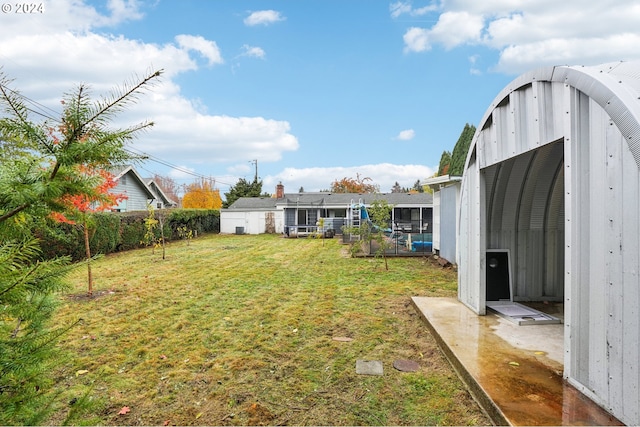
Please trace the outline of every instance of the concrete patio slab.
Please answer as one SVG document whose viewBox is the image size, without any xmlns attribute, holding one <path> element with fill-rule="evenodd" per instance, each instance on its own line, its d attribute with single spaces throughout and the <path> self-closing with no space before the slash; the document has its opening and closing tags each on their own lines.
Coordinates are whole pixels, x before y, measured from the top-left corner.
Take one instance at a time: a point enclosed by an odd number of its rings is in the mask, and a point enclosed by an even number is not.
<svg viewBox="0 0 640 427">
<path fill-rule="evenodd" d="M 443 352 L 476 399 L 496 425 L 622 425 L 618 420 L 566 382 L 563 378 L 563 324 L 520 326 L 494 314 L 479 316 L 454 298 L 413 297 L 412 302 L 438 342 Z"/>
</svg>

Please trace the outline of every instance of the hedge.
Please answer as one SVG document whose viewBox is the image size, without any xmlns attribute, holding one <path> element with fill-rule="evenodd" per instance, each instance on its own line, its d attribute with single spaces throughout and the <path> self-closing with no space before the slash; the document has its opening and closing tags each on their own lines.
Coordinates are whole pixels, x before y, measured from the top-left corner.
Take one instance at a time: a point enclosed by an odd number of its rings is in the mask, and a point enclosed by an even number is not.
<svg viewBox="0 0 640 427">
<path fill-rule="evenodd" d="M 144 247 L 145 235 L 147 231 L 145 220 L 150 214 L 145 211 L 119 213 L 94 213 L 89 216 L 90 230 L 90 246 L 92 255 L 110 253 Z M 164 236 L 166 241 L 179 240 L 184 234 L 179 229 L 191 231 L 191 236 L 196 237 L 204 233 L 220 233 L 220 217 L 219 210 L 192 209 L 172 209 L 155 211 L 154 216 L 156 220 L 162 215 L 164 227 Z M 38 227 L 34 232 L 41 242 L 43 259 L 50 259 L 69 254 L 74 261 L 85 259 L 85 251 L 83 230 L 80 226 L 71 224 L 50 222 L 47 227 Z M 156 241 L 160 239 L 161 234 L 158 223 L 154 231 Z"/>
</svg>

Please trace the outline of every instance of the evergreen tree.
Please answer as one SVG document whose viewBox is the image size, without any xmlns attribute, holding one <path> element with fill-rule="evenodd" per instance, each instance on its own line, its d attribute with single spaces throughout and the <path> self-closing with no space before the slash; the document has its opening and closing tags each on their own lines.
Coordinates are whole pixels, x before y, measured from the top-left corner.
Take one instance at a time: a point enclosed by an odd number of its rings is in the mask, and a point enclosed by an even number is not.
<svg viewBox="0 0 640 427">
<path fill-rule="evenodd" d="M 476 130 L 475 126 L 471 125 L 467 123 L 454 147 L 451 157 L 451 165 L 449 169 L 449 175 L 456 176 L 462 176 L 463 174 L 468 151 Z"/>
<path fill-rule="evenodd" d="M 396 181 L 394 185 L 391 189 L 391 192 L 394 193 L 403 193 L 404 191 L 404 190 L 397 181 Z"/>
<path fill-rule="evenodd" d="M 136 96 L 159 76 L 161 72 L 153 72 L 139 82 L 95 101 L 91 100 L 87 86 L 82 85 L 64 96 L 62 117 L 57 121 L 31 122 L 28 108 L 18 92 L 9 88 L 10 81 L 0 73 L 0 143 L 3 153 L 0 157 L 0 307 L 0 414 L 0 425 L 21 424 L 34 424 L 42 421 L 47 406 L 44 400 L 51 381 L 47 369 L 58 360 L 53 356 L 56 339 L 71 326 L 50 325 L 54 304 L 53 293 L 64 287 L 63 277 L 68 268 L 68 259 L 41 261 L 39 241 L 30 233 L 34 223 L 43 223 L 54 212 L 65 212 L 67 206 L 64 201 L 69 197 L 85 196 L 97 201 L 106 200 L 106 196 L 97 190 L 102 178 L 98 175 L 88 175 L 82 172 L 88 167 L 108 169 L 112 166 L 133 160 L 124 145 L 138 133 L 153 124 L 143 123 L 128 128 L 112 130 L 107 127 L 111 118 L 134 100 Z"/>
<path fill-rule="evenodd" d="M 413 184 L 412 190 L 413 190 L 419 193 L 423 193 L 424 192 L 424 188 L 419 179 Z"/>
<path fill-rule="evenodd" d="M 227 208 L 233 204 L 238 199 L 242 197 L 258 197 L 262 196 L 269 197 L 270 195 L 266 193 L 262 194 L 262 181 L 255 179 L 251 182 L 248 181 L 241 177 L 234 186 L 230 187 L 229 192 L 225 193 L 225 201 L 222 207 Z"/>
<path fill-rule="evenodd" d="M 447 175 L 449 172 L 449 170 L 451 162 L 451 153 L 448 151 L 443 151 L 440 161 L 437 176 Z"/>
</svg>

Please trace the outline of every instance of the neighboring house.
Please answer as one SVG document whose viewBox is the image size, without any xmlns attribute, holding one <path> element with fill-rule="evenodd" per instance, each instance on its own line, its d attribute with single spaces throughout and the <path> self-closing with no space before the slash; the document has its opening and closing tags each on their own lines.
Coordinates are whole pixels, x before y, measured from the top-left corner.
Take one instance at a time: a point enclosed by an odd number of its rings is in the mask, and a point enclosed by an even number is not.
<svg viewBox="0 0 640 427">
<path fill-rule="evenodd" d="M 477 314 L 485 314 L 487 306 L 504 284 L 504 300 L 564 302 L 564 379 L 625 424 L 640 425 L 640 270 L 640 62 L 621 62 L 589 67 L 549 67 L 524 74 L 505 87 L 487 109 L 472 141 L 463 175 L 460 200 L 458 254 L 458 299 Z M 491 279 L 502 265 L 507 272 L 497 280 Z"/>
<path fill-rule="evenodd" d="M 150 202 L 155 209 L 159 209 L 176 207 L 178 203 L 170 199 L 169 199 L 163 191 L 152 178 L 145 178 L 144 180 L 147 185 L 154 195 L 154 199 Z"/>
<path fill-rule="evenodd" d="M 325 229 L 332 229 L 337 235 L 342 233 L 341 227 L 360 215 L 360 208 L 370 206 L 374 200 L 381 199 L 394 206 L 392 213 L 392 228 L 403 232 L 426 233 L 431 232 L 432 212 L 432 196 L 428 193 L 394 193 L 372 194 L 344 193 L 284 193 L 284 187 L 280 184 L 276 189 L 276 197 L 241 197 L 228 208 L 221 210 L 221 233 L 245 233 L 250 234 L 273 233 L 282 233 L 288 236 L 299 236 L 315 233 L 320 218 L 325 218 Z"/>
<path fill-rule="evenodd" d="M 114 179 L 118 184 L 111 191 L 112 193 L 125 195 L 126 199 L 122 200 L 113 210 L 118 212 L 139 211 L 147 210 L 150 203 L 157 198 L 157 196 L 132 166 L 126 166 L 120 169 L 112 171 Z"/>
<path fill-rule="evenodd" d="M 424 184 L 430 186 L 433 190 L 433 249 L 436 254 L 453 264 L 457 264 L 457 247 L 458 227 L 457 214 L 459 210 L 461 182 L 463 177 L 444 175 L 426 179 Z"/>
</svg>

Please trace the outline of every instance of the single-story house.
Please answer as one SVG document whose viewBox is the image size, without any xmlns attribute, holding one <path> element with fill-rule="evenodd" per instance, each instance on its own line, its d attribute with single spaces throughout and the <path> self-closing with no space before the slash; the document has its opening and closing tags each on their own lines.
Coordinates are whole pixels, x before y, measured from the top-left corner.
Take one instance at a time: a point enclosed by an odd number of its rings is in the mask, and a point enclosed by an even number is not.
<svg viewBox="0 0 640 427">
<path fill-rule="evenodd" d="M 625 424 L 640 425 L 640 62 L 620 62 L 588 67 L 561 66 L 544 68 L 521 75 L 504 88 L 487 109 L 472 140 L 462 179 L 458 217 L 458 299 L 479 315 L 485 315 L 488 303 L 496 298 L 517 301 L 542 301 L 564 303 L 564 379 Z M 495 274 L 499 269 L 507 273 Z"/>
<path fill-rule="evenodd" d="M 382 199 L 393 206 L 391 225 L 395 230 L 418 233 L 430 233 L 432 228 L 432 212 L 433 202 L 431 193 L 385 193 L 373 194 L 317 192 L 285 193 L 282 184 L 278 184 L 275 197 L 244 197 L 239 199 L 228 208 L 221 210 L 221 233 L 245 233 L 250 234 L 273 233 L 281 233 L 291 237 L 311 234 L 316 232 L 320 218 L 324 218 L 325 230 L 331 229 L 336 234 L 341 234 L 343 225 L 351 224 L 354 218 L 360 218 L 361 207 L 368 207 L 376 200 Z"/>
</svg>

